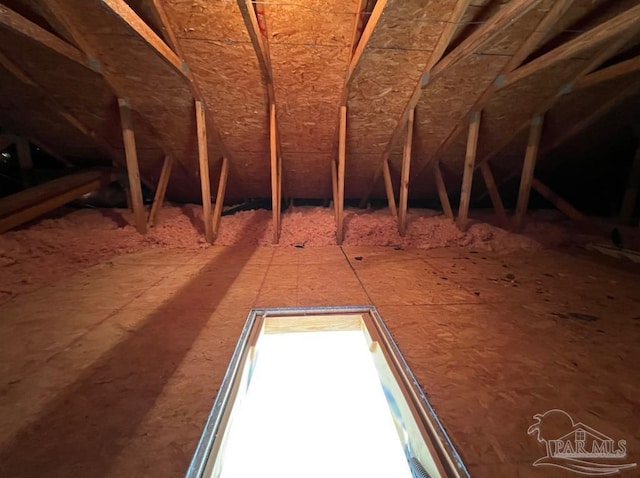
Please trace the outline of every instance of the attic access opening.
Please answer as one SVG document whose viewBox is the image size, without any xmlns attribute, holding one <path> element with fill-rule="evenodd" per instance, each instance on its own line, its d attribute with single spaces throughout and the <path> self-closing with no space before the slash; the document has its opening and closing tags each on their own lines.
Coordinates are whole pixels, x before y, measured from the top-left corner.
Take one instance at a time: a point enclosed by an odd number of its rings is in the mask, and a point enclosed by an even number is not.
<svg viewBox="0 0 640 478">
<path fill-rule="evenodd" d="M 338 308 L 291 309 L 255 309 L 250 312 L 188 471 L 187 477 L 234 478 L 252 476 L 277 476 L 282 478 L 306 476 L 410 478 L 469 477 L 467 471 L 374 306 Z"/>
</svg>

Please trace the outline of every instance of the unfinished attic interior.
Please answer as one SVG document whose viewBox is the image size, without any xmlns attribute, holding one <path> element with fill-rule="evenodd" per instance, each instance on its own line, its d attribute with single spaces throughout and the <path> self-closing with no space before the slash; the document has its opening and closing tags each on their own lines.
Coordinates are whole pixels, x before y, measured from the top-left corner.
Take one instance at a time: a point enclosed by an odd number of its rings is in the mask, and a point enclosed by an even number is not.
<svg viewBox="0 0 640 478">
<path fill-rule="evenodd" d="M 607 472 L 637 477 L 640 453 L 640 109 L 640 2 L 627 0 L 0 0 L 0 477 L 149 476 L 301 476 L 370 477 L 564 477 Z M 576 445 L 585 433 L 609 454 L 563 454 L 559 443 Z"/>
</svg>

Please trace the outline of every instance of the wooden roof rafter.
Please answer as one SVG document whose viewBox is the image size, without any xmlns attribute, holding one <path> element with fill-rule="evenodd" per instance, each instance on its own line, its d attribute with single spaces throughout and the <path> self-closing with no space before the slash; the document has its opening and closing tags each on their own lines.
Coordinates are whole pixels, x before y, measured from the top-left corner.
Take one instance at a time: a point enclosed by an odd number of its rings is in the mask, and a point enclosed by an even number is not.
<svg viewBox="0 0 640 478">
<path fill-rule="evenodd" d="M 585 88 L 629 74 L 640 71 L 640 56 L 636 56 L 636 57 L 623 61 L 599 70 L 594 71 L 584 76 L 573 84 L 573 90 L 578 89 Z"/>
<path fill-rule="evenodd" d="M 40 44 L 95 72 L 100 73 L 101 71 L 100 63 L 94 58 L 85 54 L 74 46 L 1 4 L 0 5 L 0 24 L 3 26 Z"/>
<path fill-rule="evenodd" d="M 622 102 L 640 93 L 640 82 L 636 82 L 619 89 L 615 89 L 613 94 L 588 115 L 581 117 L 580 120 L 572 123 L 559 134 L 552 137 L 550 136 L 543 137 L 541 147 L 541 154 L 546 154 L 558 147 L 605 115 Z M 554 108 L 549 112 L 553 115 Z"/>
<path fill-rule="evenodd" d="M 585 66 L 578 71 L 567 85 L 563 85 L 555 95 L 537 106 L 534 114 L 537 115 L 545 114 L 566 92 L 571 90 L 572 85 L 577 82 L 597 68 L 603 63 L 618 53 L 624 46 L 635 32 L 630 32 L 625 29 L 618 38 L 601 48 L 587 61 Z M 480 159 L 478 165 L 489 160 L 511 141 L 521 130 L 529 125 L 529 121 L 527 121 L 510 135 L 506 135 L 498 146 L 483 155 Z M 596 43 L 600 43 L 605 40 L 590 40 Z M 590 43 L 583 48 L 593 47 L 595 45 Z"/>
<path fill-rule="evenodd" d="M 489 102 L 495 92 L 504 80 L 505 75 L 517 68 L 531 54 L 537 49 L 546 38 L 549 33 L 575 1 L 576 0 L 557 0 L 552 7 L 540 21 L 536 28 L 520 46 L 502 71 L 497 77 L 495 82 L 490 84 L 469 110 L 468 114 L 464 116 L 450 132 L 445 139 L 438 147 L 432 157 L 418 167 L 414 173 L 414 177 L 418 177 L 425 169 L 439 160 L 442 155 L 458 136 L 464 132 L 468 125 L 469 119 L 469 115 L 474 111 L 481 111 L 488 101 Z"/>
<path fill-rule="evenodd" d="M 598 25 L 549 52 L 514 70 L 504 78 L 500 88 L 505 88 L 537 72 L 550 67 L 564 60 L 572 57 L 595 45 L 625 33 L 640 25 L 640 5 L 637 5 Z"/>
<path fill-rule="evenodd" d="M 170 39 L 171 48 L 181 63 L 183 71 L 190 87 L 194 100 L 201 102 L 206 110 L 206 121 L 208 133 L 214 137 L 220 146 L 224 157 L 229 159 L 233 157 L 226 147 L 216 126 L 211 112 L 207 106 L 197 82 L 196 78 L 193 76 L 181 50 L 180 45 L 171 27 L 169 17 L 163 5 L 160 0 L 152 0 L 150 5 L 153 15 L 157 17 L 160 23 L 162 30 L 166 32 L 166 36 Z M 146 29 L 151 30 L 151 34 L 156 34 L 147 25 Z M 139 20 L 144 23 L 142 19 Z"/>
<path fill-rule="evenodd" d="M 175 52 L 122 0 L 100 0 L 99 4 L 104 11 L 120 21 L 125 28 L 150 48 L 174 74 L 172 82 L 184 82 L 190 92 L 189 105 L 195 99 L 201 101 L 201 95 L 188 67 L 181 57 Z M 140 113 L 138 121 L 142 120 L 148 130 L 153 131 L 161 147 L 164 156 L 172 156 L 183 171 L 189 175 L 192 179 L 196 179 L 194 172 L 189 166 L 183 156 L 175 152 L 172 145 L 167 139 L 167 132 L 159 130 L 154 120 L 148 115 L 149 111 L 144 112 L 134 97 L 141 97 L 133 94 L 131 82 L 123 82 L 119 76 L 113 72 L 103 71 L 103 77 L 116 97 L 125 97 L 131 99 L 131 107 Z M 105 51 L 100 52 L 97 43 L 91 41 L 88 34 L 82 33 L 74 20 L 78 15 L 73 6 L 62 0 L 42 0 L 47 6 L 49 11 L 66 30 L 85 53 L 97 57 Z M 224 154 L 231 156 L 225 148 L 211 115 L 209 114 L 206 121 L 209 136 L 214 139 L 221 152 L 220 157 Z M 157 17 L 167 20 L 166 13 L 162 10 L 156 12 Z"/>
<path fill-rule="evenodd" d="M 422 90 L 428 86 L 430 82 L 469 56 L 475 53 L 511 24 L 536 6 L 542 0 L 514 0 L 499 11 L 489 20 L 480 26 L 447 55 L 437 61 L 428 63 L 409 101 L 406 105 L 403 113 L 382 155 L 380 167 L 376 170 L 367 193 L 362 199 L 361 206 L 365 203 L 382 173 L 382 166 L 389 158 L 393 148 L 401 136 L 408 118 L 409 112 L 415 108 L 422 94 Z M 458 24 L 469 2 L 459 0 L 452 12 L 450 23 Z M 433 52 L 444 52 L 456 30 L 446 28 L 441 37 L 439 43 L 446 42 L 446 46 L 437 45 Z"/>
<path fill-rule="evenodd" d="M 358 43 L 350 60 L 346 75 L 342 98 L 343 98 L 341 105 L 346 105 L 346 101 L 349 87 L 364 51 L 387 5 L 387 0 L 378 0 L 375 4 L 369 19 L 358 41 Z"/>
<path fill-rule="evenodd" d="M 125 23 L 146 43 L 152 48 L 154 52 L 158 55 L 178 72 L 183 75 L 191 82 L 191 73 L 186 63 L 152 30 L 124 0 L 99 0 L 110 12 L 118 17 Z"/>
<path fill-rule="evenodd" d="M 251 0 L 236 0 L 241 13 L 256 54 L 262 75 L 267 89 L 269 101 L 271 104 L 275 103 L 275 97 L 273 87 L 273 75 L 271 69 L 270 59 L 268 49 L 268 42 L 265 41 L 261 33 L 257 18 Z"/>
<path fill-rule="evenodd" d="M 119 162 L 118 156 L 110 145 L 94 131 L 85 125 L 62 105 L 50 97 L 49 93 L 39 84 L 10 59 L 0 51 L 0 64 L 9 71 L 20 81 L 32 89 L 42 98 L 42 102 L 48 109 L 71 125 L 83 135 L 93 139 L 93 140 L 107 156 L 111 160 L 115 162 Z"/>
</svg>

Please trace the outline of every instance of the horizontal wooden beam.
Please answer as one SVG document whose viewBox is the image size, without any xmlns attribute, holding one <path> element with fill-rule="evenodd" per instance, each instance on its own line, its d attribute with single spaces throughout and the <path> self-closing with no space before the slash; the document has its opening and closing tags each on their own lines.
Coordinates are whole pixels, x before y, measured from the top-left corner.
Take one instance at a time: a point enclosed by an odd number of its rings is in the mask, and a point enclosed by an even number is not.
<svg viewBox="0 0 640 478">
<path fill-rule="evenodd" d="M 636 56 L 636 57 L 623 61 L 602 69 L 593 72 L 585 76 L 576 82 L 573 86 L 573 90 L 591 87 L 606 81 L 612 80 L 625 75 L 639 71 L 640 71 L 640 56 Z"/>
<path fill-rule="evenodd" d="M 178 72 L 191 81 L 191 75 L 186 63 L 181 60 L 178 56 L 137 14 L 124 0 L 100 0 L 103 5 L 111 12 L 121 19 L 125 23 L 144 41 L 164 60 Z"/>
<path fill-rule="evenodd" d="M 507 75 L 504 82 L 500 88 L 504 88 L 529 76 L 544 69 L 548 68 L 562 61 L 578 54 L 600 43 L 617 36 L 621 35 L 640 24 L 640 5 L 637 5 L 609 20 L 581 34 L 572 40 L 537 58 Z"/>
<path fill-rule="evenodd" d="M 63 205 L 99 188 L 106 183 L 108 175 L 100 171 L 88 171 L 67 176 L 51 181 L 0 199 L 0 233 L 4 232 L 34 219 Z"/>
<path fill-rule="evenodd" d="M 39 26 L 23 17 L 0 3 L 0 25 L 26 37 L 71 60 L 80 65 L 99 73 L 101 70 L 99 62 L 96 59 L 87 57 L 82 51 Z"/>
</svg>

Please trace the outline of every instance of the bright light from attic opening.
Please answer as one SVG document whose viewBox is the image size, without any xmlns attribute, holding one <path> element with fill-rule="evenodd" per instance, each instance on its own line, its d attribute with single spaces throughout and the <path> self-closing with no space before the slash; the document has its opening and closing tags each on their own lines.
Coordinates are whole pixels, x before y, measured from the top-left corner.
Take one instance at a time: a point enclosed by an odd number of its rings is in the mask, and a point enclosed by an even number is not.
<svg viewBox="0 0 640 478">
<path fill-rule="evenodd" d="M 270 477 L 288 478 L 311 477 L 349 477 L 412 478 L 383 390 L 363 335 L 360 331 L 335 331 L 274 334 L 265 334 L 260 340 L 258 354 L 248 389 L 232 416 L 226 448 L 223 453 L 221 478 Z"/>
</svg>

